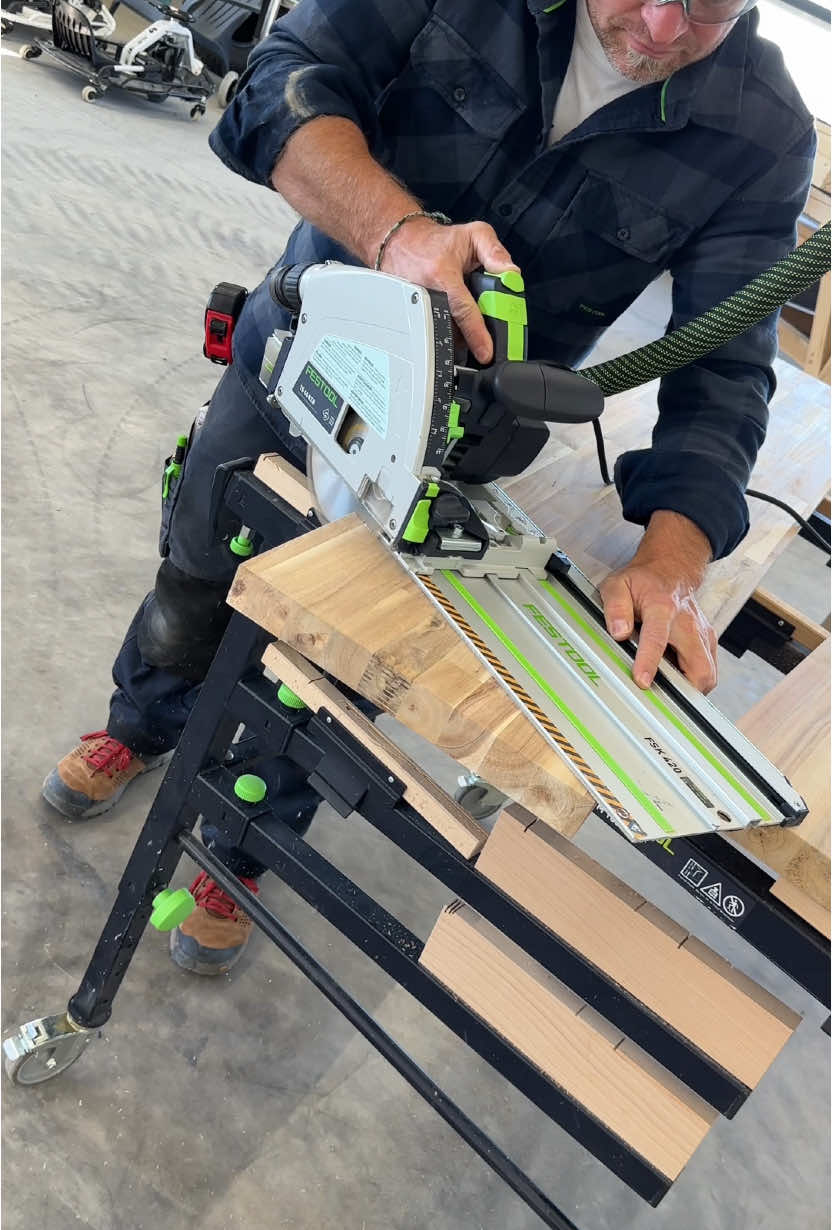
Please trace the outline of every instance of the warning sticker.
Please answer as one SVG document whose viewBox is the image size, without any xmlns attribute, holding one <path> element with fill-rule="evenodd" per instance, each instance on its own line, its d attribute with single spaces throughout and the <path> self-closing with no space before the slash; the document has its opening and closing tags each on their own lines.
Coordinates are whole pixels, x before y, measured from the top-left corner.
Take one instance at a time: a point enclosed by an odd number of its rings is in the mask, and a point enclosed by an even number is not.
<svg viewBox="0 0 832 1230">
<path fill-rule="evenodd" d="M 389 357 L 385 352 L 333 335 L 324 335 L 311 355 L 311 361 L 327 381 L 337 388 L 341 396 L 376 433 L 384 439 L 387 434 L 390 405 L 390 388 Z"/>
</svg>

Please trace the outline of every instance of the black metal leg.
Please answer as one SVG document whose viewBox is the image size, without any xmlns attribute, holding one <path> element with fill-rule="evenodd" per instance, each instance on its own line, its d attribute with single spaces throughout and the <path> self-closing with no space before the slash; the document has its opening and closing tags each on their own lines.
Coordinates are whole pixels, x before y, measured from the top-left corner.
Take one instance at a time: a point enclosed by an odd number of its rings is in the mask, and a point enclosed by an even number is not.
<svg viewBox="0 0 832 1230">
<path fill-rule="evenodd" d="M 259 900 L 242 885 L 209 851 L 190 835 L 182 834 L 181 843 L 199 865 L 205 869 L 225 891 L 239 900 L 253 921 L 267 936 L 379 1052 L 420 1095 L 535 1212 L 551 1230 L 578 1230 L 575 1225 L 528 1177 L 430 1078 L 413 1060 L 344 989 Z"/>
<path fill-rule="evenodd" d="M 227 700 L 243 673 L 258 660 L 268 638 L 264 631 L 241 615 L 235 614 L 226 632 L 121 879 L 118 894 L 78 990 L 69 1002 L 68 1013 L 77 1024 L 93 1029 L 103 1025 L 111 1016 L 112 1002 L 147 923 L 155 894 L 168 884 L 183 851 L 175 839 L 180 832 L 193 829 L 198 813 L 187 801 L 191 785 L 204 764 L 221 760 L 236 731 L 237 721 L 227 710 Z"/>
</svg>

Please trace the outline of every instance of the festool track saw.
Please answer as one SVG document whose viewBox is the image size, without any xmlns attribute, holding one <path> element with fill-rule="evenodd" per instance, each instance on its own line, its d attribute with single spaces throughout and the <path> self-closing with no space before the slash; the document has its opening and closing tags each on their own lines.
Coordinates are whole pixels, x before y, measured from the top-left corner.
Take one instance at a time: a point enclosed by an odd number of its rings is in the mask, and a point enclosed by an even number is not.
<svg viewBox="0 0 832 1230">
<path fill-rule="evenodd" d="M 494 482 L 524 471 L 548 440 L 547 422 L 590 422 L 601 414 L 604 396 L 596 385 L 567 369 L 526 359 L 526 306 L 520 274 L 473 274 L 469 282 L 496 345 L 494 362 L 485 369 L 457 364 L 447 296 L 381 273 L 330 263 L 284 267 L 273 273 L 270 286 L 274 300 L 295 313 L 290 331 L 274 333 L 267 344 L 260 376 L 272 403 L 310 446 L 307 470 L 316 508 L 322 521 L 357 512 L 389 547 L 587 787 L 601 812 L 634 841 L 798 821 L 807 813 L 804 802 L 783 776 L 665 660 L 653 688 L 643 691 L 631 680 L 635 643 L 618 644 L 606 632 L 599 595 L 586 578 Z"/>
</svg>

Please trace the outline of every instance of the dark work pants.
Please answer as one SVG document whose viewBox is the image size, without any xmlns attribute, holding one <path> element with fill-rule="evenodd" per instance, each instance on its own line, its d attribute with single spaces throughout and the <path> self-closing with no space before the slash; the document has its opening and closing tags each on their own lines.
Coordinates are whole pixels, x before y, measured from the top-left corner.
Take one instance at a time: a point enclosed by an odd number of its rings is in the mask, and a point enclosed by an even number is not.
<svg viewBox="0 0 832 1230">
<path fill-rule="evenodd" d="M 290 438 L 287 423 L 279 411 L 269 409 L 252 380 L 233 366 L 226 369 L 207 408 L 195 420 L 180 479 L 174 482 L 162 506 L 161 553 L 166 557 L 153 591 L 145 598 L 130 625 L 112 670 L 116 689 L 111 698 L 107 731 L 141 758 L 174 749 L 197 696 L 199 685 L 232 612 L 223 601 L 240 560 L 228 546 L 240 526 L 223 504 L 213 525 L 208 511 L 215 470 L 220 463 L 265 452 L 279 452 L 301 468 L 305 466 L 305 443 Z M 274 758 L 262 771 L 282 819 L 304 832 L 320 800 L 286 758 Z M 201 639 L 202 668 L 185 670 L 158 666 L 159 654 L 146 646 L 153 619 L 166 611 L 175 620 L 177 607 L 185 612 L 183 625 Z M 202 837 L 237 875 L 255 876 L 264 868 L 221 846 L 214 831 L 203 825 Z M 163 582 L 168 574 L 175 576 L 175 586 Z"/>
</svg>

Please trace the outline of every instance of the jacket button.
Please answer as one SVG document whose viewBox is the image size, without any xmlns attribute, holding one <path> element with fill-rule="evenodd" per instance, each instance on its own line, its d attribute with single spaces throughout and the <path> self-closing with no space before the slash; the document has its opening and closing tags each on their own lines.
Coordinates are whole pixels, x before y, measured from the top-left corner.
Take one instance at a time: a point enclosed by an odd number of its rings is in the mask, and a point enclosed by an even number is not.
<svg viewBox="0 0 832 1230">
<path fill-rule="evenodd" d="M 623 227 L 618 229 L 616 233 L 619 240 L 623 242 L 629 240 L 631 234 L 630 229 L 626 227 Z"/>
<path fill-rule="evenodd" d="M 464 102 L 467 96 L 467 92 L 465 88 L 461 86 L 456 86 L 453 91 L 453 97 L 456 102 L 460 103 Z"/>
<path fill-rule="evenodd" d="M 504 217 L 510 216 L 513 211 L 513 205 L 505 203 L 498 207 L 498 212 Z"/>
</svg>

